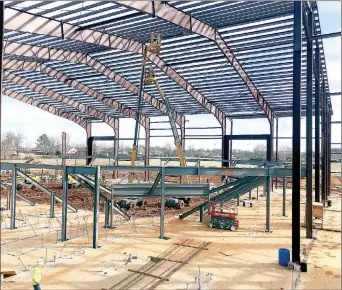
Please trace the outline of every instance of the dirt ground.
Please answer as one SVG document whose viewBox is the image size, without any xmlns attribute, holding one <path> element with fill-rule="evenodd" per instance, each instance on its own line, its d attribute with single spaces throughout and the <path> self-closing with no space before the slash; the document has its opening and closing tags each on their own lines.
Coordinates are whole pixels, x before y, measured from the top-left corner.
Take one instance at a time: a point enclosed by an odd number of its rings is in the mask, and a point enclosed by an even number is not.
<svg viewBox="0 0 342 290">
<path fill-rule="evenodd" d="M 213 229 L 199 222 L 198 214 L 181 221 L 175 212 L 166 212 L 165 231 L 166 240 L 159 239 L 159 216 L 135 218 L 126 223 L 115 216 L 115 229 L 103 229 L 104 215 L 100 214 L 99 235 L 99 249 L 92 249 L 92 212 L 88 210 L 80 210 L 76 213 L 68 212 L 68 228 L 67 235 L 70 240 L 63 243 L 59 242 L 60 234 L 61 210 L 56 207 L 56 218 L 48 218 L 49 206 L 42 203 L 33 207 L 18 200 L 17 213 L 17 230 L 8 230 L 10 211 L 1 211 L 1 269 L 16 270 L 18 274 L 4 280 L 1 285 L 1 289 L 31 289 L 31 265 L 41 258 L 46 262 L 42 270 L 43 275 L 42 289 L 111 289 L 153 289 L 198 289 L 198 277 L 200 277 L 201 289 L 341 289 L 341 196 L 336 194 L 331 196 L 332 207 L 325 209 L 324 228 L 329 230 L 314 230 L 315 240 L 305 239 L 305 227 L 301 232 L 301 248 L 307 253 L 300 255 L 308 262 L 308 273 L 303 273 L 289 270 L 278 265 L 278 248 L 291 249 L 291 190 L 287 190 L 286 209 L 286 216 L 282 217 L 282 202 L 281 189 L 277 189 L 271 195 L 271 233 L 265 233 L 265 197 L 253 201 L 253 208 L 239 206 L 240 228 L 235 232 Z M 304 221 L 305 193 L 302 192 L 302 221 Z M 167 260 L 151 260 L 151 256 L 162 257 Z M 148 275 L 131 272 L 138 269 Z M 3 207 L 6 201 L 3 197 L 0 203 Z M 253 197 L 256 197 L 256 191 L 252 191 Z M 195 249 L 202 246 L 207 249 Z M 204 246 L 203 242 L 211 242 Z"/>
</svg>

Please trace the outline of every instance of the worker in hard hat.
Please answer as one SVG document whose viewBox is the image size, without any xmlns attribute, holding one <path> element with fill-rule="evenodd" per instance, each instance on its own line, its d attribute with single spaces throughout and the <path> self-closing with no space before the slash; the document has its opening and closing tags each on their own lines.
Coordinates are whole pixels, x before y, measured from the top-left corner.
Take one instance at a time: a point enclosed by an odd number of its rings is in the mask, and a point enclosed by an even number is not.
<svg viewBox="0 0 342 290">
<path fill-rule="evenodd" d="M 32 277 L 32 281 L 33 289 L 36 290 L 41 290 L 40 286 L 41 280 L 41 269 L 43 264 L 44 264 L 42 260 L 40 260 L 33 266 Z"/>
</svg>

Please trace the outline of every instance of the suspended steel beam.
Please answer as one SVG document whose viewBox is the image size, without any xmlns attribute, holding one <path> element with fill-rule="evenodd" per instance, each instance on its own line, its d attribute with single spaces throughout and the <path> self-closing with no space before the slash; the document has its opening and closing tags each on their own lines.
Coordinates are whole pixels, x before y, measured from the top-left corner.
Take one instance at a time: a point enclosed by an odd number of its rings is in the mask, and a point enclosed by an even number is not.
<svg viewBox="0 0 342 290">
<path fill-rule="evenodd" d="M 270 122 L 273 122 L 275 115 L 272 109 L 249 77 L 247 73 L 239 62 L 230 48 L 218 31 L 218 30 L 186 13 L 179 9 L 172 6 L 164 1 L 160 2 L 154 1 L 113 1 L 123 6 L 135 9 L 141 12 L 149 14 L 167 21 L 204 37 L 215 42 L 227 59 L 246 85 L 247 87 L 258 104 L 263 110 L 267 116 Z"/>
<path fill-rule="evenodd" d="M 95 44 L 115 49 L 142 54 L 143 52 L 143 45 L 139 42 L 130 39 L 126 39 L 121 37 L 98 31 L 87 29 L 78 32 L 79 26 L 74 25 L 24 12 L 20 12 L 7 7 L 5 17 L 5 28 L 6 30 L 37 34 L 58 37 L 63 39 L 76 40 L 85 43 Z M 213 104 L 180 75 L 179 73 L 170 66 L 160 57 L 149 52 L 147 56 L 152 63 L 154 64 L 179 85 L 207 110 L 215 115 L 219 122 L 228 116 Z M 112 77 L 117 76 L 117 73 L 112 71 L 107 68 L 101 69 Z M 166 112 L 164 104 L 162 104 L 163 112 Z M 136 88 L 136 95 L 138 91 L 138 88 Z M 92 59 L 92 63 L 96 60 Z M 100 67 L 100 64 L 95 65 Z M 156 98 L 155 100 L 160 103 Z M 145 94 L 142 96 L 145 98 Z"/>
<path fill-rule="evenodd" d="M 73 107 L 79 111 L 90 116 L 103 120 L 107 124 L 114 129 L 115 118 L 108 115 L 86 105 L 78 102 L 73 99 L 67 97 L 52 90 L 39 85 L 38 84 L 16 74 L 6 71 L 5 76 L 6 80 L 32 90 L 38 93 L 43 94 L 49 98 L 55 100 L 59 102 L 64 103 Z"/>
<path fill-rule="evenodd" d="M 87 126 L 88 120 L 73 113 L 67 112 L 57 108 L 51 105 L 41 103 L 39 100 L 36 100 L 32 98 L 21 93 L 19 93 L 5 87 L 3 87 L 3 92 L 2 90 L 3 95 L 5 95 L 12 98 L 39 108 L 52 114 L 66 119 L 71 121 L 77 124 L 86 130 Z"/>
</svg>

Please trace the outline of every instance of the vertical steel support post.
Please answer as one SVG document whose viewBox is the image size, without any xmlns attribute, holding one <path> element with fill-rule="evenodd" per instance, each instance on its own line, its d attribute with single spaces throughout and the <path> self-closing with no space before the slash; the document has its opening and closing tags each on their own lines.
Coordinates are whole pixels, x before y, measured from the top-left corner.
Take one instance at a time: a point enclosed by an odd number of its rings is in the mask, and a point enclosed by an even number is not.
<svg viewBox="0 0 342 290">
<path fill-rule="evenodd" d="M 279 141 L 279 118 L 277 118 L 276 121 L 276 146 L 275 157 L 275 161 L 278 162 L 278 151 L 279 147 L 278 149 Z M 277 190 L 278 182 L 278 177 L 276 177 L 276 188 Z"/>
<path fill-rule="evenodd" d="M 61 238 L 61 242 L 63 242 L 67 240 L 67 214 L 68 194 L 68 178 L 67 167 L 64 167 L 63 170 L 62 185 L 63 189 L 62 202 L 62 211 Z"/>
<path fill-rule="evenodd" d="M 87 137 L 86 141 L 87 147 L 87 154 L 85 154 L 89 156 L 93 155 L 93 140 L 91 139 L 92 127 L 92 123 L 89 121 L 87 121 L 86 124 L 86 133 Z M 89 165 L 92 160 L 92 158 L 87 158 L 86 160 L 86 164 Z"/>
<path fill-rule="evenodd" d="M 313 45 L 311 39 L 313 32 L 313 18 L 312 11 L 308 11 L 308 25 L 307 48 L 307 58 L 306 56 L 307 63 L 306 86 L 306 93 L 307 97 L 306 106 L 306 216 L 306 238 L 312 238 L 313 223 L 312 218 L 312 166 L 313 168 L 312 159 L 312 93 L 313 79 L 312 81 L 313 73 Z"/>
<path fill-rule="evenodd" d="M 286 176 L 284 176 L 283 179 L 283 198 L 282 211 L 282 215 L 285 216 L 286 216 Z"/>
<path fill-rule="evenodd" d="M 109 219 L 109 228 L 111 228 L 112 230 L 113 226 L 113 208 L 114 192 L 115 188 L 113 184 L 112 187 L 110 201 L 111 204 L 109 212 L 110 212 Z"/>
<path fill-rule="evenodd" d="M 145 156 L 144 167 L 149 166 L 150 152 L 150 119 L 148 118 L 145 123 Z M 145 181 L 149 181 L 149 171 L 145 171 Z"/>
<path fill-rule="evenodd" d="M 267 150 L 267 161 L 273 162 L 274 148 L 274 119 L 273 117 L 271 121 L 269 121 L 270 127 L 270 140 L 266 143 L 268 143 Z M 273 178 L 271 178 L 271 189 L 273 193 Z"/>
<path fill-rule="evenodd" d="M 328 167 L 327 172 L 328 177 L 327 180 L 327 195 L 330 196 L 331 186 L 331 112 L 329 107 L 328 112 L 328 134 L 327 147 L 328 151 L 327 158 Z"/>
<path fill-rule="evenodd" d="M 161 202 L 160 221 L 160 239 L 164 239 L 165 238 L 164 233 L 164 229 L 165 211 L 165 170 L 164 165 L 161 169 L 161 181 L 160 179 L 161 187 Z"/>
<path fill-rule="evenodd" d="M 100 168 L 101 167 L 97 166 L 94 180 L 94 203 L 93 222 L 93 249 L 97 249 L 98 247 L 98 231 L 99 211 L 99 205 L 100 185 Z"/>
<path fill-rule="evenodd" d="M 180 131 L 181 145 L 184 151 L 185 151 L 185 137 L 186 131 L 185 131 L 186 129 L 185 124 L 186 124 L 185 120 L 185 116 L 182 116 L 181 118 Z"/>
<path fill-rule="evenodd" d="M 4 1 L 0 1 L 0 120 L 2 116 L 2 89 L 3 71 L 3 64 L 4 38 L 4 4 L 5 6 Z M 0 127 L 1 129 L 1 125 Z"/>
<path fill-rule="evenodd" d="M 66 153 L 66 133 L 64 132 L 62 132 L 62 138 L 61 151 L 62 155 L 64 155 L 65 157 Z M 62 166 L 65 166 L 66 164 L 66 159 L 64 158 L 62 158 Z"/>
<path fill-rule="evenodd" d="M 302 1 L 294 1 L 294 15 L 293 48 L 293 120 L 292 159 L 292 261 L 298 263 L 300 262 L 300 192 L 301 170 L 301 78 L 302 56 Z"/>
<path fill-rule="evenodd" d="M 249 192 L 249 200 L 253 199 L 252 198 L 251 189 Z"/>
<path fill-rule="evenodd" d="M 321 196 L 322 194 L 321 200 L 324 206 L 325 206 L 326 200 L 326 105 L 325 98 L 326 100 L 324 81 L 322 83 L 322 108 L 321 112 L 322 116 L 321 136 L 322 156 L 321 155 L 322 163 L 322 189 Z"/>
<path fill-rule="evenodd" d="M 10 210 L 11 208 L 11 188 L 10 186 L 7 190 L 7 195 L 6 206 L 6 210 Z"/>
<path fill-rule="evenodd" d="M 12 187 L 11 206 L 11 216 L 10 225 L 10 229 L 13 230 L 16 228 L 16 205 L 17 187 L 17 165 L 15 164 L 13 164 L 12 175 Z"/>
<path fill-rule="evenodd" d="M 229 146 L 229 158 L 227 159 L 231 160 L 233 159 L 232 154 L 232 140 L 230 140 L 229 143 L 230 143 Z M 231 121 L 230 135 L 233 135 L 233 121 L 231 118 L 230 123 Z M 229 165 L 230 168 L 232 163 Z"/>
<path fill-rule="evenodd" d="M 271 184 L 272 178 L 271 176 L 267 176 L 266 183 L 266 189 L 267 193 L 266 200 L 266 232 L 270 232 L 270 217 L 271 195 L 270 197 L 271 189 Z"/>
<path fill-rule="evenodd" d="M 51 192 L 50 201 L 50 218 L 54 218 L 55 216 L 55 199 L 54 194 L 55 193 Z"/>
<path fill-rule="evenodd" d="M 115 166 L 118 166 L 119 148 L 119 119 L 114 119 L 114 134 L 115 138 L 114 143 L 114 162 Z M 115 179 L 118 178 L 118 171 L 114 171 L 113 174 L 113 175 Z"/>
<path fill-rule="evenodd" d="M 104 222 L 104 228 L 107 228 L 109 223 L 109 199 L 106 203 L 105 201 L 104 210 L 105 215 Z"/>
<path fill-rule="evenodd" d="M 315 79 L 315 202 L 319 202 L 320 200 L 320 56 L 318 42 L 316 42 L 315 55 L 316 78 Z"/>
<path fill-rule="evenodd" d="M 200 222 L 203 222 L 204 211 L 204 207 L 202 205 L 200 208 Z"/>
</svg>

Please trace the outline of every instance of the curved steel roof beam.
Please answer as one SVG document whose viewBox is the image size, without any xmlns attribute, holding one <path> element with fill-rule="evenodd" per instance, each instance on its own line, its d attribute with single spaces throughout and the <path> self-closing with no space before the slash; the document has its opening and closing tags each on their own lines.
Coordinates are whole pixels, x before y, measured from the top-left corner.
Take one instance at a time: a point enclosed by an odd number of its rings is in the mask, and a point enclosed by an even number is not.
<svg viewBox="0 0 342 290">
<path fill-rule="evenodd" d="M 78 102 L 73 99 L 69 98 L 54 91 L 46 88 L 40 85 L 25 78 L 10 72 L 5 71 L 5 79 L 13 83 L 32 90 L 38 93 L 43 94 L 49 98 L 57 101 L 71 106 L 81 112 L 87 115 L 100 119 L 114 129 L 115 118 L 108 115 L 86 105 Z"/>
<path fill-rule="evenodd" d="M 14 55 L 37 59 L 37 61 L 41 60 L 54 61 L 62 61 L 88 65 L 89 66 L 103 75 L 112 80 L 121 86 L 130 91 L 134 94 L 138 95 L 139 88 L 135 85 L 96 59 L 84 53 L 74 52 L 70 51 L 24 44 L 18 43 L 8 43 L 5 48 L 5 54 Z M 63 81 L 69 86 L 74 85 L 80 90 L 86 94 L 92 94 L 92 96 L 96 95 L 96 98 L 100 98 L 102 102 L 129 117 L 135 118 L 137 113 L 136 111 L 125 106 L 119 102 L 112 99 L 108 98 L 92 89 L 89 88 L 84 85 L 77 85 L 75 80 L 71 80 L 65 77 Z M 144 91 L 143 94 L 143 99 L 148 103 L 166 115 L 166 106 L 153 96 Z M 182 115 L 177 112 L 178 111 L 173 110 L 173 118 L 180 126 Z M 61 77 L 60 72 L 56 77 Z M 43 64 L 47 67 L 50 67 L 46 64 Z M 21 69 L 25 69 L 24 65 Z M 12 64 L 15 64 L 15 59 Z"/>
<path fill-rule="evenodd" d="M 258 104 L 263 110 L 271 123 L 275 117 L 276 117 L 272 109 L 249 77 L 247 73 L 237 59 L 233 52 L 220 34 L 217 29 L 200 20 L 195 18 L 179 9 L 176 8 L 165 2 L 155 1 L 113 1 L 119 4 L 126 7 L 132 8 L 138 11 L 149 14 L 174 24 L 178 26 L 189 30 L 193 33 L 203 36 L 212 41 L 218 46 L 229 62 L 244 82 Z"/>
<path fill-rule="evenodd" d="M 142 54 L 143 50 L 143 45 L 139 42 L 133 40 L 120 37 L 103 32 L 87 29 L 85 29 L 77 32 L 78 26 L 47 18 L 8 8 L 5 11 L 5 16 L 4 27 L 6 30 L 19 31 L 26 33 L 30 33 L 56 37 L 64 39 L 74 40 L 90 44 L 95 44 L 125 51 Z M 213 104 L 198 91 L 160 57 L 149 52 L 147 56 L 152 63 L 153 63 L 186 91 L 207 110 L 215 115 L 215 116 L 221 124 L 228 116 Z"/>
<path fill-rule="evenodd" d="M 57 116 L 64 118 L 77 124 L 86 130 L 87 130 L 87 123 L 90 121 L 73 113 L 64 111 L 53 106 L 52 105 L 44 104 L 30 97 L 12 90 L 8 89 L 5 87 L 3 87 L 2 93 L 7 96 L 20 101 L 31 105 L 50 113 Z"/>
<path fill-rule="evenodd" d="M 108 115 L 86 105 L 80 103 L 73 99 L 69 98 L 50 89 L 45 88 L 25 78 L 9 72 L 5 72 L 5 76 L 7 80 L 33 90 L 59 102 L 67 104 L 88 115 L 98 118 L 102 120 L 111 127 L 115 128 L 115 118 Z M 47 66 L 47 65 L 36 62 L 14 61 L 4 60 L 4 69 L 34 71 L 43 72 L 76 89 L 83 88 L 87 87 L 82 83 L 68 79 L 68 76 L 57 71 Z M 98 96 L 103 95 L 92 89 L 88 88 L 87 91 L 88 95 L 97 99 L 107 105 L 111 106 L 113 100 Z M 144 115 L 141 115 L 140 123 L 145 129 L 148 117 Z M 130 117 L 136 118 L 136 110 L 134 115 Z"/>
</svg>

